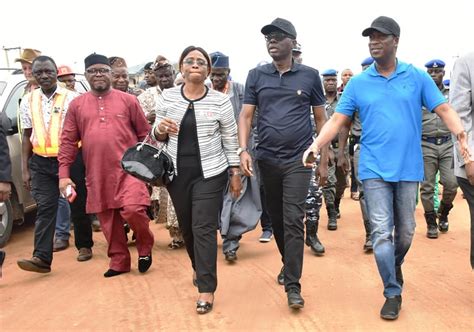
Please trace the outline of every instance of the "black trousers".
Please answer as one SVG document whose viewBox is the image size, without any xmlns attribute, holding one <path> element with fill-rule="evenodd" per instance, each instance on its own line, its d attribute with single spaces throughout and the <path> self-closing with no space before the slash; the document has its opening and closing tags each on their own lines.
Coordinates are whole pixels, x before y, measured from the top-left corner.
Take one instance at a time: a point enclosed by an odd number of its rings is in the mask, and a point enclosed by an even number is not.
<svg viewBox="0 0 474 332">
<path fill-rule="evenodd" d="M 73 164 L 71 165 L 70 172 L 71 179 L 75 183 L 77 196 L 75 200 L 70 204 L 71 208 L 71 221 L 73 222 L 74 226 L 75 245 L 77 249 L 84 248 L 92 248 L 93 244 L 92 234 L 91 219 L 86 213 L 86 207 L 87 191 L 85 181 L 85 168 L 82 155 L 82 150 L 80 149 Z"/>
<path fill-rule="evenodd" d="M 304 208 L 310 182 L 311 173 L 311 169 L 303 166 L 301 161 L 285 164 L 272 164 L 261 161 L 258 161 L 266 195 L 266 202 L 271 221 L 276 242 L 281 255 L 284 266 L 285 284 L 285 290 L 287 291 L 292 288 L 302 289 L 299 282 L 302 273 L 304 242 L 304 226 L 303 221 L 305 212 Z"/>
<path fill-rule="evenodd" d="M 470 215 L 470 233 L 471 237 L 470 250 L 470 258 L 471 268 L 474 269 L 474 186 L 470 184 L 468 180 L 464 178 L 457 177 L 457 181 L 462 190 L 463 194 L 467 201 L 469 207 Z"/>
<path fill-rule="evenodd" d="M 33 256 L 37 257 L 51 265 L 53 257 L 53 241 L 55 230 L 56 218 L 58 206 L 59 192 L 58 163 L 57 158 L 46 158 L 33 154 L 29 161 L 30 172 L 31 176 L 32 195 L 37 204 L 37 218 L 35 224 L 34 247 Z"/>
<path fill-rule="evenodd" d="M 228 180 L 228 173 L 224 172 L 217 176 L 208 179 L 204 179 L 201 174 L 201 170 L 198 163 L 193 167 L 180 167 L 178 170 L 178 175 L 167 188 L 174 205 L 178 221 L 193 268 L 196 272 L 197 277 L 198 289 L 200 293 L 214 292 L 217 287 L 217 233 L 219 225 L 219 220 L 223 199 L 223 193 Z"/>
</svg>

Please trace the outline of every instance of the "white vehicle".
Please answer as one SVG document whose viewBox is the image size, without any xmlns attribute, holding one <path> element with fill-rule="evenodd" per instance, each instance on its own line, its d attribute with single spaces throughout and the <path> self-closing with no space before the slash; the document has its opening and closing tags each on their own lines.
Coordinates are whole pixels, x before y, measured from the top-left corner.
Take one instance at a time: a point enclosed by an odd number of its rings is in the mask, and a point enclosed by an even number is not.
<svg viewBox="0 0 474 332">
<path fill-rule="evenodd" d="M 18 115 L 20 99 L 27 83 L 20 69 L 14 70 L 7 70 L 0 70 L 0 115 L 1 123 L 4 127 L 9 148 L 12 165 L 12 191 L 11 198 L 7 201 L 0 204 L 0 248 L 5 246 L 10 237 L 14 223 L 19 225 L 23 223 L 25 213 L 35 210 L 36 204 L 30 193 L 23 186 L 21 167 L 21 143 L 18 130 Z M 76 90 L 81 93 L 89 90 L 89 86 L 84 76 L 76 73 Z"/>
</svg>

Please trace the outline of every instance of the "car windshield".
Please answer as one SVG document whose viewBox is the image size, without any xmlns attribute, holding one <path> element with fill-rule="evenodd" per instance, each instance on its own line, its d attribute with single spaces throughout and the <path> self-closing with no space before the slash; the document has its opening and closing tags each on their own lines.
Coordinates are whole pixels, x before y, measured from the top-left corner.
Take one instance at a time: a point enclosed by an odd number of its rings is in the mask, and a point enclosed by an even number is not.
<svg viewBox="0 0 474 332">
<path fill-rule="evenodd" d="M 7 85 L 8 84 L 4 81 L 0 81 L 0 96 L 2 95 Z"/>
</svg>

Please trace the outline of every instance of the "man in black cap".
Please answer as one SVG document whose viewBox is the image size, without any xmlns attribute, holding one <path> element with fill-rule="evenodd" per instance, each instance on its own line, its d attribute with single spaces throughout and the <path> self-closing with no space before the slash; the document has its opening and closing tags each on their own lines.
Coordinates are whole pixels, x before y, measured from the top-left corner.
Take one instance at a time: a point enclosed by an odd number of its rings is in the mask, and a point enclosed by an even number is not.
<svg viewBox="0 0 474 332">
<path fill-rule="evenodd" d="M 438 229 L 443 233 L 447 232 L 449 226 L 448 219 L 448 215 L 453 206 L 458 187 L 452 168 L 453 162 L 453 144 L 450 131 L 446 125 L 437 114 L 429 111 L 423 107 L 422 128 L 422 146 L 424 165 L 424 172 L 425 178 L 420 187 L 420 191 L 421 201 L 425 212 L 424 214 L 427 225 L 427 238 L 438 238 Z M 445 64 L 442 60 L 434 59 L 425 64 L 428 73 L 447 100 L 449 96 L 449 89 L 444 86 L 443 81 Z M 443 188 L 442 199 L 437 211 L 435 211 L 435 200 L 439 199 L 435 195 L 435 189 L 438 171 Z M 439 217 L 439 224 L 436 222 Z"/>
<path fill-rule="evenodd" d="M 402 300 L 401 296 L 403 284 L 402 264 L 411 244 L 415 227 L 415 220 L 414 216 L 418 183 L 423 180 L 423 158 L 421 148 L 421 138 L 422 106 L 437 113 L 457 138 L 463 156 L 468 155 L 467 136 L 459 118 L 426 72 L 397 59 L 396 54 L 399 42 L 400 28 L 396 21 L 389 17 L 381 16 L 374 20 L 370 26 L 361 33 L 369 38 L 369 51 L 376 62 L 363 72 L 350 80 L 339 101 L 336 111 L 308 150 L 304 154 L 304 158 L 310 153 L 317 154 L 320 148 L 330 142 L 343 126 L 349 126 L 354 112 L 359 112 L 362 130 L 359 170 L 359 177 L 363 185 L 372 231 L 373 249 L 378 269 L 384 285 L 384 295 L 386 299 L 380 313 L 383 319 L 393 320 L 398 318 Z"/>
<path fill-rule="evenodd" d="M 65 120 L 61 140 L 61 146 L 58 157 L 59 163 L 59 187 L 62 193 L 67 195 L 67 186 L 75 186 L 70 177 L 70 167 L 77 153 L 77 141 L 81 140 L 87 179 L 87 212 L 96 214 L 101 224 L 101 228 L 108 243 L 108 255 L 111 259 L 109 269 L 104 273 L 104 277 L 113 277 L 130 271 L 131 259 L 123 229 L 124 220 L 126 220 L 136 235 L 136 245 L 138 253 L 138 268 L 141 273 L 147 272 L 152 263 L 152 250 L 154 239 L 149 227 L 147 208 L 150 204 L 149 193 L 144 183 L 123 171 L 120 162 L 125 150 L 145 138 L 150 131 L 150 127 L 136 97 L 118 90 L 111 88 L 112 75 L 109 60 L 105 56 L 94 53 L 85 58 L 86 77 L 91 87 L 90 91 L 78 97 L 71 103 L 68 115 Z"/>
<path fill-rule="evenodd" d="M 239 154 L 243 171 L 248 177 L 253 174 L 251 157 L 248 151 L 248 142 L 253 115 L 257 107 L 259 111 L 257 126 L 259 138 L 256 157 L 263 181 L 268 210 L 272 224 L 275 238 L 284 265 L 277 279 L 279 284 L 284 284 L 290 308 L 298 309 L 304 307 L 304 301 L 300 294 L 301 286 L 299 282 L 302 272 L 304 241 L 304 226 L 303 222 L 305 202 L 311 175 L 311 168 L 304 168 L 300 161 L 303 152 L 311 144 L 313 131 L 309 109 L 313 110 L 317 133 L 326 121 L 324 106 L 325 101 L 321 81 L 317 70 L 293 61 L 292 50 L 296 45 L 297 33 L 292 23 L 279 17 L 270 24 L 263 27 L 261 31 L 265 38 L 268 52 L 274 62 L 250 70 L 245 87 L 244 105 L 239 120 Z M 327 156 L 323 156 L 319 170 L 323 185 L 327 177 Z"/>
</svg>

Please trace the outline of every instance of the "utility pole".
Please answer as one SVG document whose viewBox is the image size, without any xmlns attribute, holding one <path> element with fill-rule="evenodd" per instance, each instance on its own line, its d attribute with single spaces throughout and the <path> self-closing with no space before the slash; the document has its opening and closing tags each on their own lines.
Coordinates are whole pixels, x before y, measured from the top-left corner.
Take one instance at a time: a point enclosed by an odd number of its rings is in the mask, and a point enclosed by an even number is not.
<svg viewBox="0 0 474 332">
<path fill-rule="evenodd" d="M 9 68 L 10 68 L 9 57 L 8 52 L 14 50 L 18 50 L 18 54 L 20 57 L 21 53 L 21 47 L 6 47 L 4 46 L 2 47 L 5 53 L 6 61 L 6 67 Z"/>
</svg>

